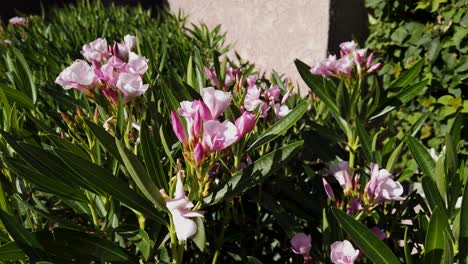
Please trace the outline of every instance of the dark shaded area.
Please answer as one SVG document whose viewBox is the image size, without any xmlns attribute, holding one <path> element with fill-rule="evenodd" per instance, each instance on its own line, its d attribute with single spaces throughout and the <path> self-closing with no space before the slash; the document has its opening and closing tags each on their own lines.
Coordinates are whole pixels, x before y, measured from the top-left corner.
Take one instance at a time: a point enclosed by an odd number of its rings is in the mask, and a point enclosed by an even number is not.
<svg viewBox="0 0 468 264">
<path fill-rule="evenodd" d="M 330 25 L 328 39 L 328 47 L 327 49 L 329 54 L 339 54 L 339 45 L 341 42 L 353 40 L 353 39 L 359 43 L 360 47 L 364 47 L 364 44 L 369 34 L 367 12 L 364 3 L 365 0 L 331 0 L 330 5 Z"/>
<path fill-rule="evenodd" d="M 55 7 L 59 7 L 64 6 L 68 4 L 72 4 L 77 2 L 77 0 L 44 0 L 40 1 L 36 0 L 16 0 L 14 1 L 2 1 L 0 12 L 0 16 L 3 22 L 10 20 L 9 19 L 14 16 L 19 15 L 41 14 L 41 2 L 46 13 L 50 10 Z M 167 0 L 100 0 L 106 5 L 114 4 L 117 5 L 128 5 L 135 6 L 139 4 L 145 8 L 160 8 L 169 5 Z"/>
</svg>

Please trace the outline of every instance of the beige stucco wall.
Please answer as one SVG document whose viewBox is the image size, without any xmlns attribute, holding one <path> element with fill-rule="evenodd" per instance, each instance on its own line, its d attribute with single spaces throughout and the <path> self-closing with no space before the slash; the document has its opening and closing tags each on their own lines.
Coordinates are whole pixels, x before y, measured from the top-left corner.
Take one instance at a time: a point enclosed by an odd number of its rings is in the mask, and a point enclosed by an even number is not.
<svg viewBox="0 0 468 264">
<path fill-rule="evenodd" d="M 184 13 L 188 14 L 191 22 L 202 22 L 213 28 L 220 23 L 227 34 L 227 43 L 235 43 L 235 50 L 243 57 L 255 63 L 259 69 L 269 72 L 273 69 L 299 82 L 300 78 L 294 66 L 294 59 L 298 58 L 307 63 L 315 62 L 326 56 L 329 24 L 329 0 L 169 0 L 170 9 L 176 12 L 182 9 Z"/>
</svg>

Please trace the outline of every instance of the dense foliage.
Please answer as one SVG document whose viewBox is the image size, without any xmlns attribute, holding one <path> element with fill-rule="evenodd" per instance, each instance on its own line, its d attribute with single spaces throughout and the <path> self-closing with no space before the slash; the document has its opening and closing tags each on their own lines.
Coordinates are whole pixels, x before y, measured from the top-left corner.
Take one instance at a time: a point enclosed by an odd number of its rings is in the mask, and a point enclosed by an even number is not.
<svg viewBox="0 0 468 264">
<path fill-rule="evenodd" d="M 296 59 L 296 67 L 312 93 L 303 99 L 298 96 L 292 83 L 275 72 L 268 78 L 257 74 L 254 66 L 240 58 L 228 59 L 225 55 L 229 48 L 219 27 L 212 30 L 203 25 L 188 27 L 183 16 L 175 16 L 163 10 L 105 6 L 95 1 L 82 1 L 78 5 L 56 10 L 44 17 L 14 18 L 0 30 L 0 69 L 0 210 L 0 260 L 7 262 L 87 263 L 94 262 L 121 263 L 328 263 L 462 263 L 468 259 L 468 199 L 463 107 L 457 107 L 441 122 L 433 116 L 443 110 L 415 112 L 421 107 L 416 103 L 430 96 L 439 96 L 439 90 L 463 101 L 463 65 L 451 71 L 455 78 L 445 79 L 437 69 L 446 71 L 444 59 L 430 60 L 423 51 L 408 61 L 374 43 L 380 54 L 359 47 L 353 42 L 341 43 L 339 57 L 332 55 L 312 67 Z M 467 54 L 462 43 L 440 46 L 459 57 Z M 423 137 L 426 126 L 445 126 L 442 132 Z M 428 150 L 420 139 L 438 141 L 427 146 L 444 145 L 443 151 Z M 420 1 L 417 8 L 433 13 L 439 10 Z M 384 2 L 373 1 L 373 5 L 387 11 Z M 461 17 L 456 28 L 464 26 Z M 388 18 L 379 12 L 382 21 Z"/>
</svg>

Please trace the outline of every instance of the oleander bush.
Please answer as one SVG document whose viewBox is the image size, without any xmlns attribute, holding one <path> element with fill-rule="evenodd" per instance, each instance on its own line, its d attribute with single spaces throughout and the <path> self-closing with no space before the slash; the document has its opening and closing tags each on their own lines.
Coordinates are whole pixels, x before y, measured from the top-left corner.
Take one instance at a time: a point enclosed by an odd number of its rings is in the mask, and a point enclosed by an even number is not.
<svg viewBox="0 0 468 264">
<path fill-rule="evenodd" d="M 83 0 L 76 5 L 54 10 L 48 15 L 13 18 L 1 28 L 0 124 L 0 259 L 6 263 L 394 263 L 465 263 L 468 256 L 468 206 L 465 117 L 463 108 L 457 108 L 447 123 L 434 119 L 434 111 L 418 111 L 418 99 L 433 95 L 431 90 L 438 75 L 428 76 L 428 69 L 443 69 L 444 63 L 417 57 L 397 74 L 389 75 L 387 70 L 403 62 L 378 48 L 376 53 L 351 41 L 340 44 L 340 52 L 310 67 L 298 59 L 295 66 L 312 93 L 302 98 L 297 94 L 298 88 L 287 77 L 274 72 L 270 76 L 260 75 L 253 64 L 239 57 L 227 58 L 230 49 L 219 26 L 212 30 L 204 25 L 188 25 L 183 14 L 174 15 L 163 9 L 145 10 L 139 7 L 104 7 L 99 1 Z M 421 136 L 428 125 L 444 125 L 444 132 Z M 430 150 L 425 145 L 427 139 L 445 147 L 443 151 Z M 453 71 L 459 82 L 458 97 L 463 100 L 463 75 Z M 444 91 L 455 91 L 447 82 L 437 82 Z M 450 46 L 451 52 L 463 52 L 463 46 Z"/>
</svg>

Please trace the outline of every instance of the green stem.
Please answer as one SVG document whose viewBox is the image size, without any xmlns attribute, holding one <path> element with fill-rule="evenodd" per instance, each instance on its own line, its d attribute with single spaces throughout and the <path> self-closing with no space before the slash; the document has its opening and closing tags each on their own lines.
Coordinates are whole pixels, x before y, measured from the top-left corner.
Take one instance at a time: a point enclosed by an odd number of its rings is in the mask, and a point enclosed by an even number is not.
<svg viewBox="0 0 468 264">
<path fill-rule="evenodd" d="M 95 205 L 94 200 L 92 198 L 90 193 L 86 190 L 85 191 L 86 197 L 87 197 L 89 201 L 88 205 L 91 211 L 91 215 L 92 215 L 93 222 L 96 228 L 100 227 L 99 226 L 99 220 Z"/>
</svg>

